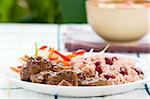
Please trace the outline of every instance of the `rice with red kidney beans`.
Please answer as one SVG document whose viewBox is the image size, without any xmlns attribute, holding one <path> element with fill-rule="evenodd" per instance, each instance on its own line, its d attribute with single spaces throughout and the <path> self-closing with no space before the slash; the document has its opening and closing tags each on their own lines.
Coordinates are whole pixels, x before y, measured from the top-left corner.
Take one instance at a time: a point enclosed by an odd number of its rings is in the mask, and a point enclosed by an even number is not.
<svg viewBox="0 0 150 99">
<path fill-rule="evenodd" d="M 95 55 L 88 57 L 78 56 L 72 59 L 71 62 L 73 65 L 74 70 L 78 70 L 85 73 L 86 74 L 86 78 L 97 77 L 108 79 L 107 80 L 108 85 L 113 85 L 122 84 L 126 83 L 133 82 L 144 79 L 144 75 L 141 69 L 136 67 L 135 68 L 135 63 L 130 59 L 125 58 L 111 57 L 105 57 L 104 55 L 100 54 L 99 55 Z"/>
</svg>

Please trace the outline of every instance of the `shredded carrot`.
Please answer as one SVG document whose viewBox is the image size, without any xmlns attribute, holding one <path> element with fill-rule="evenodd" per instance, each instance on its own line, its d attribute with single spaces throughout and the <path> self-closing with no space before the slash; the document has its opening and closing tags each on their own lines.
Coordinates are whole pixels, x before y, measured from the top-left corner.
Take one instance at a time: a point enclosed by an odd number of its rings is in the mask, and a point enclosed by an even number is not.
<svg viewBox="0 0 150 99">
<path fill-rule="evenodd" d="M 20 73 L 20 70 L 14 67 L 10 67 L 11 70 L 17 73 Z"/>
<path fill-rule="evenodd" d="M 29 59 L 29 56 L 28 55 L 24 55 L 25 60 L 26 59 Z"/>
<path fill-rule="evenodd" d="M 54 48 L 52 48 L 49 50 L 50 54 L 49 52 L 48 58 L 51 58 L 53 56 L 54 52 Z"/>
<path fill-rule="evenodd" d="M 27 62 L 27 59 L 20 57 L 18 58 L 25 62 Z"/>
<path fill-rule="evenodd" d="M 63 62 L 64 66 L 70 66 L 72 64 L 69 62 L 64 62 L 64 64 Z"/>
<path fill-rule="evenodd" d="M 72 54 L 67 55 L 66 57 L 71 58 L 78 56 L 76 55 L 72 53 Z"/>
</svg>

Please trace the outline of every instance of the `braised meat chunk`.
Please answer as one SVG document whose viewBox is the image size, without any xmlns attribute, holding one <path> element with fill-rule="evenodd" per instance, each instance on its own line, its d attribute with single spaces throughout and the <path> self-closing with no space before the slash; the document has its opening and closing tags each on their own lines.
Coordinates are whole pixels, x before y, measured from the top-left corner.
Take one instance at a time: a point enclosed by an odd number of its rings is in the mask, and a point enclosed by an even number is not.
<svg viewBox="0 0 150 99">
<path fill-rule="evenodd" d="M 49 75 L 48 78 L 48 82 L 47 83 L 51 85 L 57 85 L 63 80 L 65 80 L 74 86 L 78 86 L 78 77 L 76 73 L 72 71 L 63 71 L 59 72 L 54 75 Z"/>
<path fill-rule="evenodd" d="M 30 81 L 30 77 L 29 68 L 27 67 L 22 67 L 20 70 L 20 76 L 22 81 Z"/>
<path fill-rule="evenodd" d="M 52 66 L 53 67 L 51 63 L 51 61 L 44 59 L 43 58 L 38 56 L 39 57 L 32 58 L 34 57 L 29 58 L 27 61 L 26 65 L 21 68 L 20 72 L 21 80 L 27 81 L 31 81 L 30 80 L 31 77 L 29 76 L 40 73 L 42 71 L 48 70 L 52 70 Z"/>
<path fill-rule="evenodd" d="M 40 73 L 36 74 L 34 74 L 30 76 L 30 80 L 34 83 L 39 83 L 43 84 L 45 81 L 45 75 Z"/>
<path fill-rule="evenodd" d="M 66 70 L 71 70 L 74 69 L 70 66 L 66 67 L 68 66 L 64 67 L 66 66 L 60 66 L 58 63 L 58 65 L 53 67 L 53 71 L 56 72 L 60 72 Z"/>
<path fill-rule="evenodd" d="M 28 60 L 27 65 L 26 65 L 29 69 L 30 74 L 35 74 L 45 70 L 51 70 L 52 68 L 52 66 L 51 61 L 50 61 L 46 59 L 41 58 L 43 57 L 37 56 L 39 57 L 32 58 Z"/>
<path fill-rule="evenodd" d="M 37 74 L 34 74 L 30 76 L 30 80 L 34 83 L 36 83 L 47 84 L 47 79 L 49 74 L 54 72 L 51 71 L 49 70 L 46 71 L 43 71 Z"/>
</svg>

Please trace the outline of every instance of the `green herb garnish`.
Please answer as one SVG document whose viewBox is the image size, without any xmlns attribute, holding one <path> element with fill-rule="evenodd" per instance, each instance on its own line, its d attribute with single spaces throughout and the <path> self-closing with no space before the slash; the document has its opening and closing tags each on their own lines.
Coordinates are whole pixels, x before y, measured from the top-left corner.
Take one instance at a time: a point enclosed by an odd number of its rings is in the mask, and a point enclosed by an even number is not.
<svg viewBox="0 0 150 99">
<path fill-rule="evenodd" d="M 35 44 L 35 56 L 38 56 L 38 49 L 36 41 Z"/>
</svg>

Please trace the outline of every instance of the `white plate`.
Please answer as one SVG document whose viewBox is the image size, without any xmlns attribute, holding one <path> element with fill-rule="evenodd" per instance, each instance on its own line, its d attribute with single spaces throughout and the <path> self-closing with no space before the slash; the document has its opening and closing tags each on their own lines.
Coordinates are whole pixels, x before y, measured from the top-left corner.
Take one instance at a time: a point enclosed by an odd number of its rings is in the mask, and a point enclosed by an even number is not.
<svg viewBox="0 0 150 99">
<path fill-rule="evenodd" d="M 135 57 L 123 56 L 125 55 L 111 54 L 107 53 L 106 56 L 114 56 L 121 57 L 130 58 L 135 61 L 136 65 L 136 67 L 140 67 L 144 72 L 145 75 L 145 79 L 144 80 L 138 81 L 131 83 L 123 84 L 119 85 L 105 86 L 94 86 L 90 87 L 82 86 L 83 87 L 79 86 L 76 87 L 72 86 L 57 86 L 53 85 L 39 84 L 33 83 L 22 81 L 18 78 L 20 78 L 19 75 L 12 71 L 11 71 L 9 66 L 11 65 L 12 66 L 18 65 L 19 62 L 16 60 L 15 60 L 11 62 L 7 62 L 10 63 L 6 66 L 4 66 L 3 72 L 6 78 L 15 84 L 26 89 L 42 93 L 54 95 L 69 96 L 81 96 L 79 97 L 86 96 L 95 96 L 108 95 L 118 93 L 124 92 L 135 89 L 136 88 L 144 84 L 148 81 L 149 81 L 148 76 L 148 67 L 143 60 L 139 59 Z M 89 55 L 88 53 L 87 55 Z"/>
</svg>

